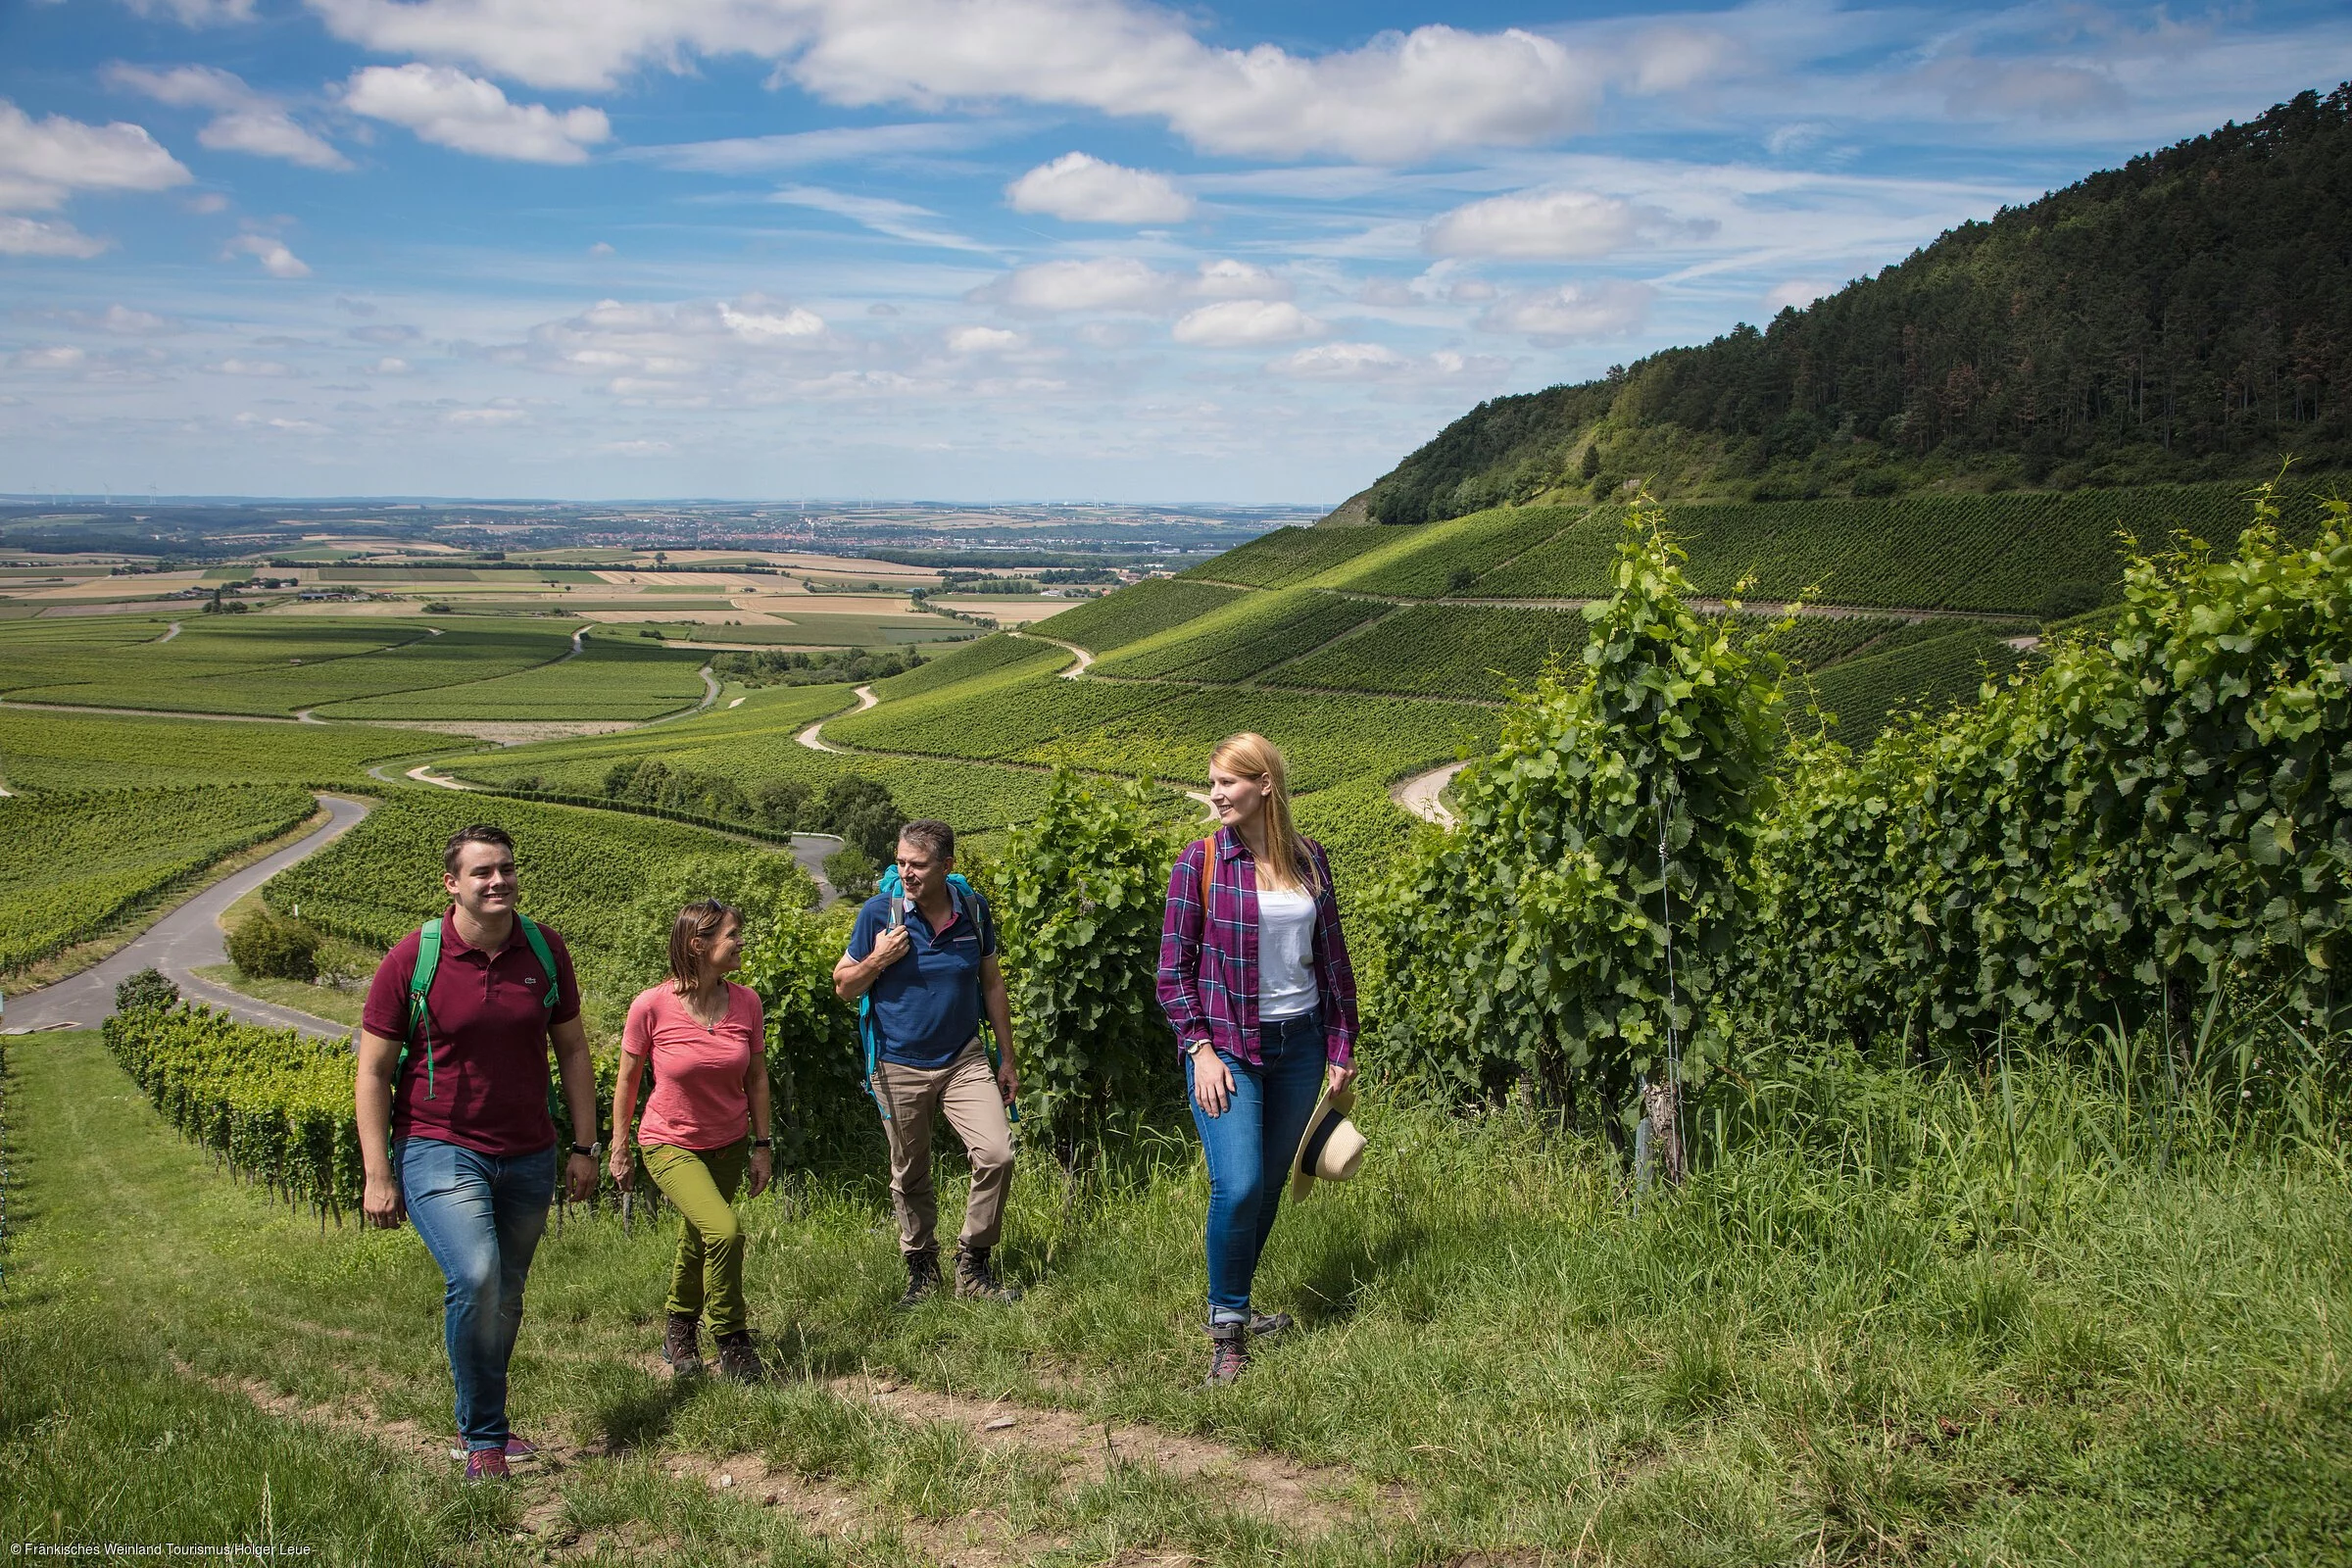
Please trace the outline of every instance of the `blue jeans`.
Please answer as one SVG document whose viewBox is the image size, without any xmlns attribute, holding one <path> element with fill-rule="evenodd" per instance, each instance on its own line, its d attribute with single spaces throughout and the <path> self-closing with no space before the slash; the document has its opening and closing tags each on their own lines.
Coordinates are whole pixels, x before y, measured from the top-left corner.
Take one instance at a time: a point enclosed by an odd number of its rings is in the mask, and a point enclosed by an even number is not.
<svg viewBox="0 0 2352 1568">
<path fill-rule="evenodd" d="M 1318 1012 L 1259 1027 L 1260 1067 L 1218 1054 L 1233 1076 L 1233 1095 L 1224 1112 L 1211 1118 L 1193 1094 L 1194 1059 L 1185 1054 L 1188 1095 L 1206 1156 L 1211 1191 L 1205 1242 L 1211 1325 L 1249 1320 L 1254 1273 L 1289 1180 L 1289 1169 L 1319 1095 L 1325 1069 L 1326 1035 Z"/>
<path fill-rule="evenodd" d="M 521 1321 L 525 1279 L 554 1197 L 557 1178 L 556 1149 L 513 1156 L 489 1155 L 434 1139 L 412 1137 L 398 1141 L 394 1153 L 408 1214 L 445 1278 L 445 1344 L 454 1378 L 456 1422 L 466 1449 L 503 1448 L 511 1434 L 507 1413 L 508 1370 Z"/>
</svg>

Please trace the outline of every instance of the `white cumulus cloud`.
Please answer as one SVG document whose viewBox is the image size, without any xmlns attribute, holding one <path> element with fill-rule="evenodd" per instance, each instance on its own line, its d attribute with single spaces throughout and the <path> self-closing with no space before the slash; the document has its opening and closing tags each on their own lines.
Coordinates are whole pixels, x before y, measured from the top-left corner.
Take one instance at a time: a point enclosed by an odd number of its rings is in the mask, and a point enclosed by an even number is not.
<svg viewBox="0 0 2352 1568">
<path fill-rule="evenodd" d="M 1016 211 L 1045 214 L 1067 220 L 1132 224 L 1175 223 L 1189 218 L 1195 209 L 1193 199 L 1176 188 L 1164 173 L 1129 168 L 1075 151 L 1033 169 L 1004 188 L 1008 204 Z"/>
<path fill-rule="evenodd" d="M 0 254 L 84 260 L 96 257 L 109 248 L 111 242 L 84 234 L 70 222 L 63 220 L 43 220 L 0 214 Z"/>
<path fill-rule="evenodd" d="M 87 358 L 86 351 L 75 345 L 51 345 L 20 351 L 11 360 L 17 368 L 35 370 L 68 371 L 78 369 Z"/>
<path fill-rule="evenodd" d="M 946 344 L 951 353 L 967 355 L 1004 351 L 1021 347 L 1025 341 L 1022 334 L 1007 329 L 979 325 L 968 325 L 951 330 L 946 336 Z"/>
<path fill-rule="evenodd" d="M 776 62 L 782 74 L 822 99 L 849 106 L 1015 100 L 1157 121 L 1207 152 L 1278 159 L 1326 154 L 1395 165 L 1475 147 L 1541 144 L 1583 126 L 1597 101 L 1605 60 L 1575 55 L 1556 40 L 1520 28 L 1483 33 L 1438 24 L 1380 34 L 1358 48 L 1309 57 L 1269 44 L 1230 49 L 1202 43 L 1178 12 L 1130 0 L 309 0 L 335 34 L 379 51 L 461 62 L 544 88 L 607 88 L 639 66 L 690 70 L 690 55 L 748 54 Z"/>
<path fill-rule="evenodd" d="M 1384 345 L 1368 342 L 1341 342 L 1304 347 L 1270 363 L 1265 368 L 1275 374 L 1303 379 L 1346 380 L 1391 373 L 1403 368 L 1408 361 Z"/>
<path fill-rule="evenodd" d="M 720 321 L 737 337 L 748 344 L 763 345 L 791 339 L 811 337 L 824 332 L 825 324 L 820 317 L 803 308 L 791 307 L 781 311 L 760 306 L 745 310 L 721 301 L 717 307 Z"/>
<path fill-rule="evenodd" d="M 252 256 L 270 276 L 290 279 L 309 276 L 311 269 L 290 251 L 283 241 L 271 235 L 248 232 L 237 236 L 229 241 L 225 254 Z"/>
<path fill-rule="evenodd" d="M 1156 312 L 1167 307 L 1181 292 L 1184 280 L 1133 258 L 1111 257 L 1082 260 L 1060 260 L 1020 269 L 972 292 L 971 299 L 997 303 L 1014 311 L 1040 313 L 1102 311 Z"/>
<path fill-rule="evenodd" d="M 117 63 L 105 73 L 110 83 L 172 106 L 212 110 L 216 117 L 199 132 L 198 141 L 208 148 L 274 158 L 317 169 L 341 171 L 353 167 L 339 151 L 293 119 L 282 103 L 257 92 L 235 74 L 215 68 L 188 64 L 166 72 Z"/>
<path fill-rule="evenodd" d="M 1642 227 L 1642 215 L 1631 203 L 1581 190 L 1552 190 L 1493 197 L 1456 208 L 1432 220 L 1424 234 L 1425 249 L 1440 256 L 1570 259 L 1602 256 L 1636 242 Z"/>
<path fill-rule="evenodd" d="M 1190 292 L 1204 299 L 1289 299 L 1293 292 L 1291 285 L 1265 269 L 1230 259 L 1220 259 L 1202 263 Z"/>
<path fill-rule="evenodd" d="M 50 209 L 77 190 L 156 191 L 187 183 L 194 177 L 140 125 L 118 122 L 101 126 L 52 114 L 36 122 L 9 100 L 0 99 L 0 209 Z"/>
<path fill-rule="evenodd" d="M 584 106 L 559 112 L 542 105 L 511 103 L 497 85 L 448 67 L 413 63 L 397 67 L 368 67 L 356 72 L 344 88 L 343 101 L 352 112 L 407 127 L 423 140 L 479 156 L 548 164 L 575 164 L 587 161 L 589 147 L 610 139 L 610 122 L 601 110 Z"/>
<path fill-rule="evenodd" d="M 1319 333 L 1323 325 L 1287 301 L 1230 300 L 1200 307 L 1178 319 L 1171 332 L 1177 342 L 1203 347 L 1237 347 L 1287 341 Z"/>
<path fill-rule="evenodd" d="M 206 365 L 204 368 L 215 373 L 254 377 L 278 377 L 289 376 L 295 373 L 292 368 L 280 362 L 252 360 L 230 357 Z"/>
<path fill-rule="evenodd" d="M 1486 312 L 1479 324 L 1494 329 L 1522 333 L 1539 341 L 1622 337 L 1641 327 L 1655 292 L 1645 284 L 1608 278 L 1589 283 L 1570 283 L 1555 288 L 1505 296 Z"/>
</svg>

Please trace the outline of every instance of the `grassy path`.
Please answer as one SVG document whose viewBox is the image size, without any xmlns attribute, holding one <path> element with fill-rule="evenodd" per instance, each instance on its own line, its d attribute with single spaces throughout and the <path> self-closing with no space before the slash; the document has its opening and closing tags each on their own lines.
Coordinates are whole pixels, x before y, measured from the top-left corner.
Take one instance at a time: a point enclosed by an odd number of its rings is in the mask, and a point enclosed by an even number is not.
<svg viewBox="0 0 2352 1568">
<path fill-rule="evenodd" d="M 0 1530 L 39 1542 L 277 1539 L 349 1563 L 543 1561 L 1351 1564 L 2342 1563 L 2352 1527 L 2352 1200 L 2340 1163 L 2180 1149 L 2156 1177 L 2110 1106 L 2046 1074 L 2019 1092 L 2076 1134 L 2004 1135 L 1970 1084 L 1854 1086 L 1813 1108 L 1823 1127 L 1867 1128 L 1864 1158 L 1792 1133 L 1633 1215 L 1589 1150 L 1507 1116 L 1478 1123 L 1374 1104 L 1367 1175 L 1286 1215 L 1261 1275 L 1261 1298 L 1302 1319 L 1232 1391 L 1199 1391 L 1199 1167 L 1187 1141 L 1144 1139 L 1073 1193 L 1025 1156 L 1002 1258 L 1031 1294 L 1010 1311 L 947 1301 L 896 1314 L 897 1256 L 874 1185 L 799 1183 L 746 1207 L 755 1329 L 780 1377 L 767 1388 L 673 1387 L 654 1362 L 667 1227 L 574 1215 L 542 1249 L 514 1379 L 517 1425 L 551 1454 L 511 1494 L 453 1485 L 435 1274 L 413 1234 L 326 1229 L 225 1176 L 165 1129 L 88 1033 L 9 1043 L 10 1246 L 0 1335 Z M 2026 1232 L 1996 1233 L 2013 1212 L 2043 1216 Z"/>
</svg>

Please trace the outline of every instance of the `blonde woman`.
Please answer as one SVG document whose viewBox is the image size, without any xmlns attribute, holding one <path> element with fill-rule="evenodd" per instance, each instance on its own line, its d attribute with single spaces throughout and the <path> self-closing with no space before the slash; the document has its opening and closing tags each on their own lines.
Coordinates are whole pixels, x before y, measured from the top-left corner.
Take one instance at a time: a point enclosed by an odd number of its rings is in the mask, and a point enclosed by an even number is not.
<svg viewBox="0 0 2352 1568">
<path fill-rule="evenodd" d="M 624 1193 L 632 1184 L 629 1133 L 643 1071 L 650 1060 L 656 1078 L 638 1136 L 648 1173 L 681 1217 L 681 1233 L 673 1265 L 663 1353 L 676 1376 L 695 1376 L 704 1371 L 697 1329 L 707 1311 L 717 1344 L 720 1374 L 740 1382 L 760 1382 L 764 1370 L 751 1339 L 743 1283 L 744 1236 L 731 1203 L 749 1169 L 751 1199 L 768 1187 L 772 1174 L 770 1091 L 765 1066 L 762 1007 L 757 993 L 724 977 L 738 966 L 744 942 L 740 913 L 717 900 L 704 900 L 679 910 L 669 943 L 669 978 L 637 996 L 627 1015 L 614 1093 L 610 1170 Z"/>
<path fill-rule="evenodd" d="M 1262 736 L 1245 732 L 1226 739 L 1211 754 L 1209 798 L 1220 827 L 1180 855 L 1171 874 L 1157 977 L 1158 999 L 1183 1052 L 1192 1108 L 1206 1153 L 1211 1191 L 1206 1236 L 1211 1385 L 1231 1383 L 1247 1366 L 1250 1339 L 1289 1327 L 1288 1315 L 1252 1313 L 1251 1284 L 1308 1118 L 1326 1084 L 1337 1094 L 1350 1083 L 1357 1019 L 1354 987 L 1326 852 L 1293 825 L 1283 754 Z"/>
</svg>

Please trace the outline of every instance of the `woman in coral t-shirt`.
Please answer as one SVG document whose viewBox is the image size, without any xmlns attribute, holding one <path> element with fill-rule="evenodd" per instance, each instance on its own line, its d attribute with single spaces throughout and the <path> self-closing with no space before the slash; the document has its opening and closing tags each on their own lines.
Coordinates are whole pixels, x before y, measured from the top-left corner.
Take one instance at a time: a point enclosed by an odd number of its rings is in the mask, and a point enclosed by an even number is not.
<svg viewBox="0 0 2352 1568">
<path fill-rule="evenodd" d="M 764 1372 L 751 1338 L 742 1276 L 745 1238 L 731 1203 L 749 1166 L 751 1198 L 765 1190 L 772 1176 L 770 1091 L 765 1068 L 762 1008 L 756 992 L 724 979 L 738 964 L 743 945 L 741 913 L 713 899 L 684 906 L 674 923 L 669 946 L 670 978 L 640 993 L 628 1011 L 614 1095 L 610 1169 L 623 1192 L 633 1181 L 629 1137 L 641 1073 L 650 1058 L 656 1080 L 637 1135 L 644 1164 L 662 1195 L 679 1212 L 683 1225 L 672 1273 L 663 1354 L 677 1376 L 699 1375 L 703 1369 L 697 1327 L 707 1309 L 717 1345 L 720 1373 L 739 1382 L 758 1382 Z"/>
</svg>

